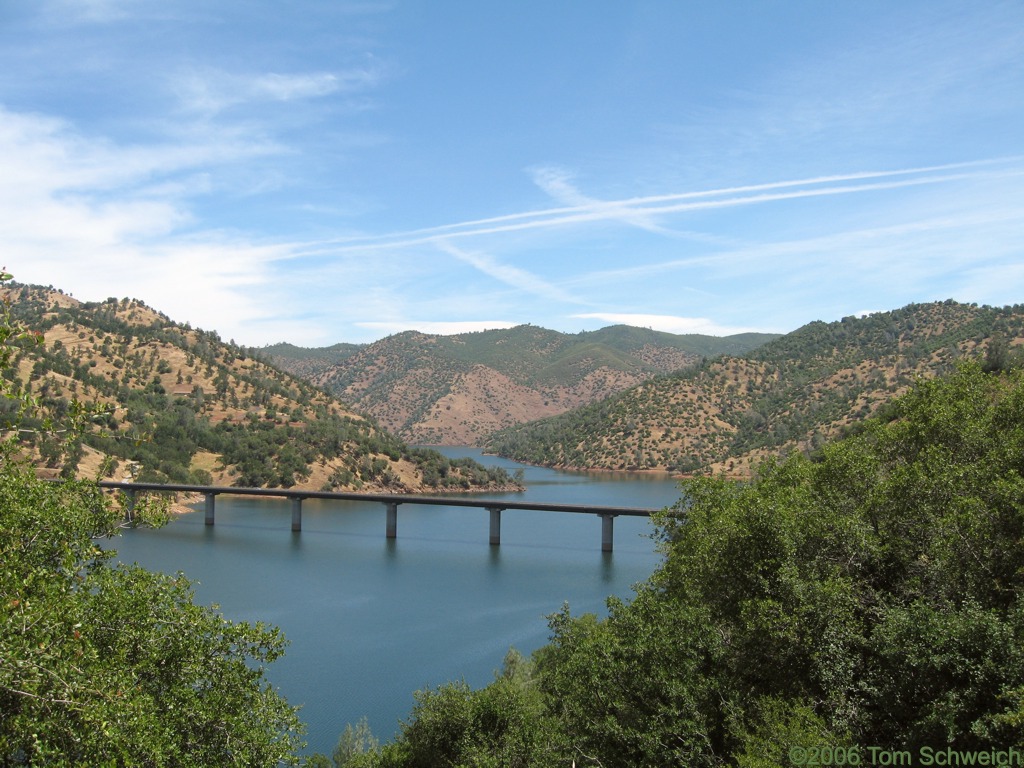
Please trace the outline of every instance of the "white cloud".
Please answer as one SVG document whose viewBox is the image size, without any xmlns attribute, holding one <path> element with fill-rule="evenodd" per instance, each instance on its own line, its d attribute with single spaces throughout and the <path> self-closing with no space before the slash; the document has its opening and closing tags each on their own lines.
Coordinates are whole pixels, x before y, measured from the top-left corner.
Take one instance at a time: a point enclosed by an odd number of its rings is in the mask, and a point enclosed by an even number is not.
<svg viewBox="0 0 1024 768">
<path fill-rule="evenodd" d="M 572 174 L 561 167 L 536 167 L 531 170 L 531 176 L 538 186 L 557 201 L 576 208 L 588 208 L 595 211 L 604 211 L 609 219 L 617 220 L 644 230 L 669 235 L 674 233 L 656 223 L 654 218 L 621 201 L 602 201 L 583 194 L 572 182 Z"/>
<path fill-rule="evenodd" d="M 178 180 L 200 164 L 210 164 L 218 155 L 219 147 L 199 144 L 122 149 L 105 140 L 92 140 L 73 131 L 66 123 L 43 116 L 18 114 L 0 108 L 0 155 L 5 158 L 5 172 L 0 175 L 0 240 L 3 244 L 3 261 L 19 281 L 54 285 L 71 291 L 82 300 L 98 300 L 112 295 L 136 297 L 177 319 L 244 339 L 245 325 L 272 312 L 255 289 L 271 285 L 270 265 L 289 254 L 285 246 L 256 244 L 242 237 L 211 230 L 186 233 L 185 227 L 196 224 L 186 196 L 191 186 Z M 243 147 L 219 155 L 226 163 L 246 154 Z"/>
<path fill-rule="evenodd" d="M 539 166 L 529 169 L 531 177 L 536 185 L 555 200 L 569 206 L 590 206 L 597 201 L 582 194 L 571 182 L 573 174 L 564 168 L 549 166 Z"/>
<path fill-rule="evenodd" d="M 132 5 L 138 5 L 127 0 L 55 0 L 52 4 L 56 6 L 53 10 L 54 13 L 59 14 L 58 18 L 69 19 L 76 21 L 95 23 L 107 23 L 129 17 L 132 12 Z"/>
<path fill-rule="evenodd" d="M 325 97 L 337 93 L 351 93 L 376 86 L 383 76 L 381 72 L 372 68 L 362 67 L 337 72 L 275 73 L 233 73 L 211 67 L 193 68 L 176 74 L 169 85 L 185 111 L 211 116 L 235 106 L 252 103 L 287 102 Z"/>
<path fill-rule="evenodd" d="M 472 253 L 459 249 L 442 239 L 437 244 L 440 249 L 498 281 L 517 289 L 545 298 L 562 302 L 579 303 L 576 299 L 557 286 L 525 270 L 498 262 L 492 257 L 486 254 Z"/>
</svg>

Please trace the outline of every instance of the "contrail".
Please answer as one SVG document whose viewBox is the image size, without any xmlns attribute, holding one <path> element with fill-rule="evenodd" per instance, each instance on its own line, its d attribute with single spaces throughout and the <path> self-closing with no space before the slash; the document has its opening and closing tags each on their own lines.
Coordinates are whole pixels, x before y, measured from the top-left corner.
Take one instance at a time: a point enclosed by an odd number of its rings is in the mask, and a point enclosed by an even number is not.
<svg viewBox="0 0 1024 768">
<path fill-rule="evenodd" d="M 706 190 L 629 198 L 616 201 L 596 201 L 586 204 L 543 209 L 411 230 L 324 240 L 297 246 L 293 252 L 295 256 L 329 252 L 333 253 L 406 247 L 485 235 L 563 226 L 619 218 L 632 214 L 664 214 L 706 209 L 734 207 L 783 200 L 855 193 L 942 183 L 993 174 L 986 172 L 942 173 L 959 169 L 977 169 L 988 166 L 1018 162 L 1020 156 L 894 170 L 850 173 Z M 1011 168 L 995 175 L 1020 175 L 1024 170 Z"/>
</svg>

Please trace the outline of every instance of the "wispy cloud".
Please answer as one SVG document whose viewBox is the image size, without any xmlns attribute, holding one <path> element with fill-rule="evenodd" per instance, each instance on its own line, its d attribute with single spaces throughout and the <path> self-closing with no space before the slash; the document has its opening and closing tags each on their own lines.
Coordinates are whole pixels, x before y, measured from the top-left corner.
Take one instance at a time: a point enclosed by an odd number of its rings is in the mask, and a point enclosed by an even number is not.
<svg viewBox="0 0 1024 768">
<path fill-rule="evenodd" d="M 499 234 L 621 221 L 628 217 L 649 217 L 755 205 L 788 200 L 858 194 L 910 187 L 936 185 L 965 180 L 1024 175 L 1024 157 L 1007 157 L 968 162 L 882 171 L 851 173 L 724 188 L 637 197 L 608 202 L 596 202 L 531 211 L 414 230 L 322 241 L 304 246 L 308 252 L 332 251 L 339 252 L 386 249 L 390 250 L 426 244 L 446 243 L 448 248 L 452 240 Z"/>
<path fill-rule="evenodd" d="M 356 68 L 339 72 L 273 73 L 235 73 L 207 67 L 201 69 L 193 68 L 180 73 L 171 80 L 171 89 L 177 96 L 183 109 L 188 112 L 213 115 L 239 105 L 266 102 L 287 102 L 325 97 L 337 93 L 351 93 L 371 88 L 379 83 L 383 73 L 367 68 Z"/>
<path fill-rule="evenodd" d="M 573 175 L 564 168 L 547 166 L 529 169 L 535 183 L 555 200 L 573 208 L 596 210 L 606 209 L 610 218 L 646 231 L 664 235 L 688 237 L 703 240 L 712 238 L 703 234 L 688 232 L 676 232 L 657 223 L 654 217 L 631 206 L 624 206 L 618 201 L 602 201 L 584 194 L 572 183 Z"/>
<path fill-rule="evenodd" d="M 208 145 L 120 148 L 104 140 L 92 140 L 77 133 L 61 120 L 0 110 L 0 153 L 5 159 L 5 172 L 0 175 L 0 239 L 4 244 L 5 262 L 19 280 L 47 284 L 62 283 L 94 299 L 124 288 L 171 315 L 237 335 L 241 324 L 266 314 L 254 287 L 271 284 L 269 265 L 284 256 L 287 249 L 214 230 L 190 231 L 195 221 L 187 196 L 193 190 L 185 180 L 200 165 L 238 160 L 261 149 Z"/>
<path fill-rule="evenodd" d="M 957 274 L 982 262 L 999 262 L 1017 253 L 1024 228 L 1019 209 L 1012 205 L 962 212 L 954 216 L 916 216 L 897 224 L 843 230 L 796 239 L 762 242 L 735 249 L 717 250 L 679 259 L 660 260 L 640 265 L 592 272 L 577 277 L 572 284 L 580 288 L 590 285 L 621 285 L 671 279 L 673 273 L 696 270 L 724 279 L 741 277 L 777 281 L 781 279 L 829 285 L 841 278 L 859 282 L 873 278 L 886 282 L 915 286 L 926 275 Z M 976 244 L 984 241 L 985 249 L 981 252 Z"/>
<path fill-rule="evenodd" d="M 54 12 L 59 13 L 61 18 L 65 20 L 94 23 L 107 23 L 130 17 L 133 12 L 133 5 L 138 6 L 138 3 L 132 3 L 127 0 L 51 0 L 51 5 L 55 6 Z"/>
<path fill-rule="evenodd" d="M 437 241 L 437 246 L 443 251 L 490 277 L 513 288 L 544 298 L 561 302 L 578 303 L 580 301 L 556 285 L 544 280 L 525 270 L 506 264 L 502 264 L 489 255 L 461 250 L 442 239 Z"/>
</svg>

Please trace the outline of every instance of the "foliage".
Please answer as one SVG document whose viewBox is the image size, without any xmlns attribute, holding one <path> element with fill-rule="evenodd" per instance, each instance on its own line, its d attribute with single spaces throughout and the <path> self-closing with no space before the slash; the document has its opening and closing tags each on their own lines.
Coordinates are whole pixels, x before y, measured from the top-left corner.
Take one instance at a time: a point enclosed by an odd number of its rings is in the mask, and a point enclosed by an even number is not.
<svg viewBox="0 0 1024 768">
<path fill-rule="evenodd" d="M 685 481 L 682 500 L 661 514 L 659 526 L 664 562 L 629 603 L 610 600 L 607 618 L 572 616 L 567 608 L 551 617 L 552 642 L 537 652 L 520 691 L 537 697 L 514 728 L 495 733 L 479 727 L 478 703 L 499 693 L 500 680 L 479 692 L 454 684 L 419 696 L 412 716 L 395 743 L 374 752 L 372 765 L 476 765 L 516 744 L 546 745 L 525 755 L 530 765 L 740 766 L 790 766 L 789 749 L 795 746 L 918 750 L 926 746 L 967 751 L 1024 748 L 1024 409 L 1024 371 L 988 374 L 975 362 L 963 364 L 947 377 L 922 382 L 858 433 L 825 446 L 813 461 L 801 455 L 766 464 L 749 485 L 707 476 Z"/>
<path fill-rule="evenodd" d="M 25 349 L 12 349 L 4 375 L 12 394 L 34 399 L 57 411 L 71 412 L 75 403 L 88 400 L 101 408 L 104 416 L 76 435 L 79 456 L 84 445 L 135 469 L 138 481 L 209 484 L 216 473 L 219 484 L 256 487 L 290 487 L 307 484 L 318 469 L 324 468 L 314 487 L 318 490 L 377 490 L 414 491 L 422 488 L 459 490 L 515 486 L 515 481 L 499 470 L 488 470 L 472 462 L 457 467 L 436 452 L 415 451 L 381 429 L 375 420 L 350 412 L 323 392 L 272 367 L 251 350 L 221 340 L 217 335 L 177 324 L 136 301 L 110 299 L 100 303 L 80 304 L 43 289 L 20 285 L 7 291 L 13 314 L 48 340 Z M 46 465 L 57 468 L 56 449 L 30 431 L 24 435 Z M 22 424 L 31 430 L 43 426 L 30 419 Z M 74 460 L 63 468 L 69 476 L 76 472 Z M 411 465 L 404 472 L 397 464 L 403 459 Z"/>
<path fill-rule="evenodd" d="M 834 436 L 872 414 L 921 377 L 948 373 L 960 357 L 984 357 L 987 370 L 1005 370 L 1020 364 L 1024 348 L 1024 306 L 996 308 L 944 302 L 909 305 L 901 309 L 828 323 L 817 321 L 742 354 L 708 359 L 696 368 L 657 378 L 596 403 L 557 416 L 494 432 L 484 445 L 489 451 L 525 462 L 578 468 L 655 469 L 682 472 L 729 470 L 743 476 L 759 456 L 796 450 L 813 451 L 829 436 Z"/>
<path fill-rule="evenodd" d="M 359 756 L 378 748 L 379 743 L 370 730 L 367 720 L 363 717 L 354 728 L 349 723 L 342 734 L 332 754 L 332 760 L 336 768 L 343 768 L 356 765 L 358 760 Z"/>
<path fill-rule="evenodd" d="M 419 691 L 414 694 L 416 702 L 410 720 L 404 724 L 396 742 L 379 747 L 367 730 L 347 728 L 334 754 L 334 763 L 336 767 L 361 768 L 411 766 L 419 768 L 439 768 L 468 765 L 484 768 L 525 768 L 529 766 L 546 765 L 561 752 L 558 733 L 545 727 L 542 694 L 536 685 L 531 664 L 512 648 L 506 656 L 501 672 L 495 674 L 495 681 L 484 689 L 474 690 L 462 682 L 443 685 L 435 689 Z"/>
<path fill-rule="evenodd" d="M 97 543 L 115 533 L 126 513 L 91 481 L 40 481 L 19 454 L 21 447 L 13 436 L 0 440 L 0 762 L 4 765 L 271 766 L 294 761 L 300 727 L 295 711 L 264 681 L 264 665 L 281 655 L 285 642 L 276 629 L 228 621 L 213 610 L 195 605 L 190 584 L 182 577 L 149 573 L 136 566 L 112 566 L 113 553 Z M 25 335 L 25 326 L 5 314 L 0 322 L 0 358 L 10 360 L 11 340 Z M 136 520 L 146 519 L 144 502 L 135 507 Z"/>
</svg>

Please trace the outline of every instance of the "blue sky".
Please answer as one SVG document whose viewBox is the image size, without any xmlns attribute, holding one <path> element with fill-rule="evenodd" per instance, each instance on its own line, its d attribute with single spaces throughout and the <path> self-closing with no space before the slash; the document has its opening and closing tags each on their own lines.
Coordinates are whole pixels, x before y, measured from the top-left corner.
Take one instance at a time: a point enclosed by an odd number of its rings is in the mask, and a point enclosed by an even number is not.
<svg viewBox="0 0 1024 768">
<path fill-rule="evenodd" d="M 676 2 L 453 2 L 169 0 L 0 0 L 0 261 L 21 281 L 54 285 L 85 301 L 134 296 L 172 317 L 254 347 L 283 340 L 304 346 L 370 341 L 401 330 L 450 333 L 528 323 L 573 333 L 622 322 L 676 332 L 790 331 L 807 322 L 947 298 L 994 305 L 1024 303 L 1024 4 L 1017 2 Z"/>
</svg>

